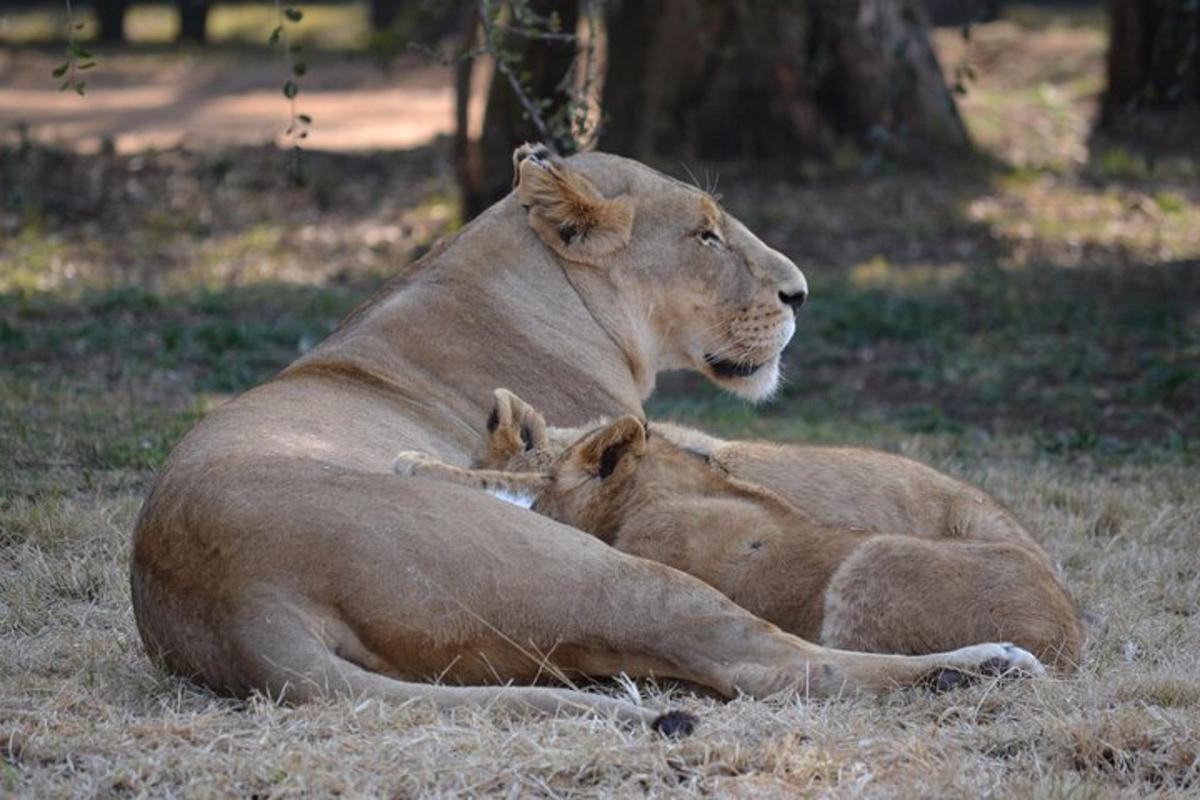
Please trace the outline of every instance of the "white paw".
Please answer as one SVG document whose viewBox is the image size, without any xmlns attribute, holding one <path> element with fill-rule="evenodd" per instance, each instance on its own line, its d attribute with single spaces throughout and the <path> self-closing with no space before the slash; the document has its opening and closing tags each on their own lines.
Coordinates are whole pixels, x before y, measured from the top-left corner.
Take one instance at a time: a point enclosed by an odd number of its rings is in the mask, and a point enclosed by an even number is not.
<svg viewBox="0 0 1200 800">
<path fill-rule="evenodd" d="M 399 475 L 414 475 L 419 464 L 427 463 L 432 460 L 428 454 L 418 451 L 401 451 L 394 460 L 392 466 L 393 472 Z"/>
<path fill-rule="evenodd" d="M 998 674 L 1016 670 L 1036 676 L 1044 675 L 1046 670 L 1039 660 L 1031 653 L 1010 643 L 989 643 L 962 648 L 949 654 L 954 666 L 987 674 Z"/>
</svg>

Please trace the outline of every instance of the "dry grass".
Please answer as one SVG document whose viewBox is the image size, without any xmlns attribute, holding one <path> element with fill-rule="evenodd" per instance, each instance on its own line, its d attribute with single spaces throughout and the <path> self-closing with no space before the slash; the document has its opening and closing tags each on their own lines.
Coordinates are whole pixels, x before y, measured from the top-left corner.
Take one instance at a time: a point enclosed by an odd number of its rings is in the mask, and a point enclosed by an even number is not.
<svg viewBox="0 0 1200 800">
<path fill-rule="evenodd" d="M 127 538 L 142 493 L 135 491 L 76 492 L 56 500 L 9 498 L 0 516 L 0 788 L 37 796 L 258 794 L 263 796 L 480 794 L 614 796 L 696 794 L 787 796 L 799 791 L 844 796 L 1102 796 L 1144 791 L 1185 792 L 1200 786 L 1200 632 L 1195 621 L 1200 599 L 1200 505 L 1191 468 L 1169 464 L 1115 467 L 1093 472 L 1056 462 L 1006 454 L 997 449 L 953 469 L 990 487 L 1039 527 L 1090 621 L 1084 667 L 1076 678 L 985 685 L 938 697 L 914 690 L 883 699 L 716 703 L 687 696 L 663 697 L 645 686 L 646 703 L 685 706 L 699 712 L 703 725 L 692 739 L 672 743 L 598 719 L 516 719 L 484 711 L 443 716 L 421 706 L 389 707 L 372 700 L 283 709 L 261 699 L 240 705 L 152 671 L 142 653 L 128 607 Z M 918 437 L 901 449 L 939 460 Z"/>
<path fill-rule="evenodd" d="M 356 157 L 311 154 L 309 186 L 287 188 L 282 166 L 257 150 L 177 151 L 133 157 L 75 157 L 34 147 L 0 152 L 0 559 L 0 796 L 270 796 L 495 794 L 509 796 L 1019 796 L 1088 798 L 1145 794 L 1193 796 L 1200 790 L 1200 505 L 1195 421 L 1200 420 L 1200 280 L 1200 208 L 1194 161 L 1153 172 L 1130 154 L 1089 155 L 1085 139 L 1104 39 L 1087 14 L 1082 28 L 1039 19 L 1027 30 L 1005 23 L 977 29 L 975 58 L 982 70 L 963 107 L 977 140 L 1007 165 L 980 172 L 777 181 L 726 174 L 727 204 L 810 272 L 815 299 L 789 356 L 793 380 L 774 407 L 755 412 L 692 390 L 656 406 L 729 435 L 862 443 L 904 452 L 987 487 L 1040 531 L 1088 620 L 1086 659 L 1077 677 L 977 686 L 938 697 L 910 690 L 885 698 L 716 702 L 640 686 L 645 703 L 694 709 L 703 721 L 695 737 L 674 743 L 597 719 L 521 719 L 483 711 L 450 715 L 365 701 L 281 709 L 264 699 L 232 702 L 155 671 L 144 657 L 129 609 L 128 536 L 149 480 L 171 446 L 214 398 L 259 382 L 315 341 L 380 278 L 454 225 L 446 162 L 434 149 Z"/>
</svg>

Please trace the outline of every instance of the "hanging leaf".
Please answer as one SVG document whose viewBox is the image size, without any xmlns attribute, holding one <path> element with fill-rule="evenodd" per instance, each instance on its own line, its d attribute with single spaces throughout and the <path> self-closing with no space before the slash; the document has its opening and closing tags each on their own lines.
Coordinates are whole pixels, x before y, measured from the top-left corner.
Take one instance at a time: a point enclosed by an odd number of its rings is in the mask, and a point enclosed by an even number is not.
<svg viewBox="0 0 1200 800">
<path fill-rule="evenodd" d="M 299 91 L 299 86 L 293 81 L 289 80 L 284 83 L 282 91 L 284 96 L 289 99 L 295 98 Z"/>
<path fill-rule="evenodd" d="M 273 46 L 277 44 L 280 40 L 283 30 L 282 26 L 277 26 L 271 33 L 267 41 L 269 45 Z"/>
<path fill-rule="evenodd" d="M 70 66 L 70 62 L 64 62 L 52 71 L 52 77 L 59 78 L 66 74 Z"/>
<path fill-rule="evenodd" d="M 303 62 L 296 62 L 292 67 L 292 71 L 295 76 L 300 77 L 306 74 L 307 70 L 307 65 Z"/>
<path fill-rule="evenodd" d="M 304 114 L 299 114 L 298 117 L 299 121 L 304 124 L 312 124 L 312 119 L 310 115 Z"/>
<path fill-rule="evenodd" d="M 303 17 L 303 13 L 298 9 L 288 7 L 290 8 L 285 8 L 284 13 L 288 20 L 295 22 L 299 22 Z"/>
</svg>

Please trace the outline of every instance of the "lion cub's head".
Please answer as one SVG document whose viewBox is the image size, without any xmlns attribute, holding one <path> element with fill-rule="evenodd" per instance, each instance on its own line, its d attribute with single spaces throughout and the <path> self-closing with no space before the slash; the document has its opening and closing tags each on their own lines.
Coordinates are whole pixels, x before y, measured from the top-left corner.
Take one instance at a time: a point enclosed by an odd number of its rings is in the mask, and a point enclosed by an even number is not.
<svg viewBox="0 0 1200 800">
<path fill-rule="evenodd" d="M 533 505 L 533 510 L 591 533 L 611 543 L 620 528 L 632 519 L 646 520 L 648 511 L 665 509 L 676 504 L 692 505 L 720 498 L 760 499 L 755 489 L 732 478 L 706 455 L 682 448 L 651 432 L 642 420 L 628 414 L 584 435 L 562 452 L 551 465 L 546 483 Z"/>
<path fill-rule="evenodd" d="M 737 480 L 706 453 L 680 446 L 662 435 L 654 435 L 642 420 L 628 415 L 612 420 L 598 420 L 582 430 L 550 428 L 537 410 L 507 389 L 497 389 L 487 427 L 489 432 L 484 450 L 476 462 L 480 468 L 511 474 L 537 473 L 539 478 L 532 510 L 593 534 L 609 543 L 631 518 L 648 519 L 646 511 L 662 511 L 678 503 L 692 507 L 720 498 L 735 498 L 758 505 L 774 496 L 762 488 Z"/>
<path fill-rule="evenodd" d="M 514 152 L 514 189 L 533 231 L 569 271 L 589 271 L 616 289 L 622 308 L 591 308 L 600 323 L 632 330 L 640 354 L 651 361 L 655 370 L 689 368 L 699 371 L 724 388 L 755 401 L 771 394 L 779 380 L 779 356 L 795 331 L 795 315 L 808 294 L 807 282 L 798 268 L 783 255 L 767 246 L 704 191 L 673 179 L 629 159 L 591 152 L 561 160 L 539 145 L 525 145 Z"/>
</svg>

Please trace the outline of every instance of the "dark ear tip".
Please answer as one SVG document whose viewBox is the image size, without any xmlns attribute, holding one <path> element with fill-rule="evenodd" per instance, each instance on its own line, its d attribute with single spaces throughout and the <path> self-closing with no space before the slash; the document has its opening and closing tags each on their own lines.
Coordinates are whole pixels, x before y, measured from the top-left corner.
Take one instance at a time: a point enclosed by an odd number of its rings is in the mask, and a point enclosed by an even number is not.
<svg viewBox="0 0 1200 800">
<path fill-rule="evenodd" d="M 498 411 L 494 406 L 487 420 L 487 429 L 489 433 L 494 433 L 497 429 L 499 420 L 498 417 Z"/>
<path fill-rule="evenodd" d="M 688 712 L 680 710 L 673 710 L 660 715 L 651 723 L 651 729 L 660 735 L 669 738 L 683 738 L 692 734 L 699 723 L 698 717 Z"/>
<path fill-rule="evenodd" d="M 525 143 L 513 150 L 513 189 L 518 188 L 520 181 L 520 164 L 528 159 L 539 162 L 549 158 L 552 154 L 548 147 L 541 143 Z"/>
</svg>

